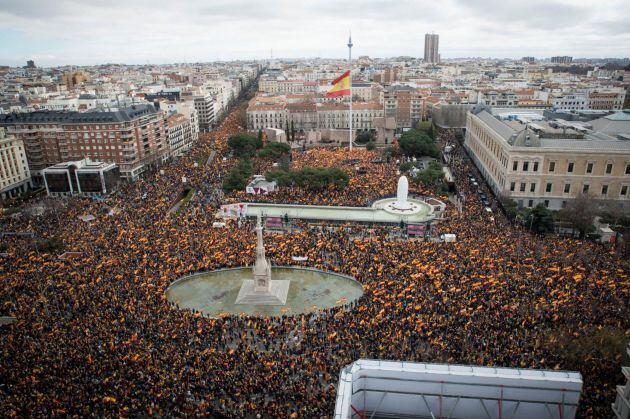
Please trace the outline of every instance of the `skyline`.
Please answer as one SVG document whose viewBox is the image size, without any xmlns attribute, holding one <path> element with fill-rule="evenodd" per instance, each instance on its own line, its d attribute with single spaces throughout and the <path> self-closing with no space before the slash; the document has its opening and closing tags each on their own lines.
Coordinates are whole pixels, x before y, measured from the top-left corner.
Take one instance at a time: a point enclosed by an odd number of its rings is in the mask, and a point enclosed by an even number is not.
<svg viewBox="0 0 630 419">
<path fill-rule="evenodd" d="M 472 57 L 519 58 L 523 56 L 548 57 L 556 55 L 570 55 L 576 58 L 630 57 L 630 4 L 621 0 L 610 0 L 603 9 L 589 1 L 535 0 L 525 3 L 510 1 L 497 4 L 489 0 L 447 0 L 437 6 L 425 0 L 411 1 L 363 0 L 344 3 L 329 0 L 297 6 L 286 0 L 272 0 L 262 5 L 252 0 L 214 1 L 208 4 L 198 0 L 178 4 L 159 1 L 140 0 L 131 4 L 118 0 L 102 4 L 93 1 L 59 0 L 53 4 L 38 0 L 3 0 L 0 15 L 0 65 L 23 66 L 28 59 L 33 59 L 38 66 L 91 65 L 110 63 L 147 64 L 268 59 L 272 48 L 274 57 L 288 59 L 316 57 L 343 58 L 347 57 L 346 39 L 351 28 L 354 40 L 353 57 L 367 55 L 371 57 L 423 56 L 424 33 L 440 34 L 440 54 L 443 59 Z"/>
</svg>

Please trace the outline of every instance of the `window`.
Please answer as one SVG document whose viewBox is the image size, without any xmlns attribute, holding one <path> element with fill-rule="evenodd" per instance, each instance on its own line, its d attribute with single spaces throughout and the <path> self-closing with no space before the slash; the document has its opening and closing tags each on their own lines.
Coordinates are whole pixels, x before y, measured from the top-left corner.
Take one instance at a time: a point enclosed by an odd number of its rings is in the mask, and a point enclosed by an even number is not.
<svg viewBox="0 0 630 419">
<path fill-rule="evenodd" d="M 518 168 L 518 163 L 519 162 L 515 161 L 513 163 L 513 171 L 516 171 Z"/>
<path fill-rule="evenodd" d="M 531 207 L 529 208 L 533 207 L 533 200 L 529 199 L 531 200 L 528 200 L 528 207 Z"/>
<path fill-rule="evenodd" d="M 521 182 L 520 187 L 520 192 L 525 192 L 526 187 L 526 183 L 525 182 Z"/>
<path fill-rule="evenodd" d="M 566 201 L 562 201 L 561 206 L 561 208 L 566 208 L 567 203 Z"/>
<path fill-rule="evenodd" d="M 587 174 L 591 174 L 593 171 L 593 162 L 588 162 L 587 165 L 586 172 Z"/>
<path fill-rule="evenodd" d="M 570 162 L 568 163 L 567 172 L 569 173 L 573 173 L 574 166 L 574 162 Z"/>
<path fill-rule="evenodd" d="M 589 191 L 590 185 L 588 184 L 584 184 L 583 186 L 583 190 L 582 192 L 583 194 L 587 194 Z"/>
<path fill-rule="evenodd" d="M 554 172 L 555 170 L 555 161 L 551 161 L 550 163 L 549 161 L 549 172 Z"/>
<path fill-rule="evenodd" d="M 550 193 L 552 190 L 552 183 L 548 183 L 547 182 L 545 191 L 548 193 Z"/>
<path fill-rule="evenodd" d="M 625 169 L 625 173 L 626 175 L 630 175 L 630 164 L 627 164 Z"/>
<path fill-rule="evenodd" d="M 549 206 L 549 200 L 544 200 L 544 206 L 548 208 Z"/>
<path fill-rule="evenodd" d="M 539 163 L 538 162 L 534 162 L 533 165 L 533 171 L 535 172 L 539 171 L 538 170 Z"/>
<path fill-rule="evenodd" d="M 607 195 L 608 191 L 608 185 L 602 185 L 602 188 L 601 193 L 603 196 Z"/>
<path fill-rule="evenodd" d="M 513 192 L 515 191 L 515 182 L 511 182 L 510 185 L 510 191 Z"/>
<path fill-rule="evenodd" d="M 606 168 L 605 174 L 606 172 L 606 174 L 610 174 L 612 173 L 613 165 L 612 163 L 607 163 Z"/>
<path fill-rule="evenodd" d="M 627 196 L 628 190 L 628 186 L 626 185 L 622 185 L 620 193 L 620 196 Z"/>
<path fill-rule="evenodd" d="M 530 192 L 533 192 L 531 193 L 535 192 L 535 190 L 536 184 L 535 183 L 531 183 L 530 188 Z"/>
<path fill-rule="evenodd" d="M 564 193 L 569 194 L 567 193 L 571 193 L 570 192 L 571 185 L 568 183 L 564 185 Z"/>
<path fill-rule="evenodd" d="M 529 166 L 529 162 L 525 161 L 527 162 L 523 162 L 523 171 L 528 171 Z"/>
</svg>

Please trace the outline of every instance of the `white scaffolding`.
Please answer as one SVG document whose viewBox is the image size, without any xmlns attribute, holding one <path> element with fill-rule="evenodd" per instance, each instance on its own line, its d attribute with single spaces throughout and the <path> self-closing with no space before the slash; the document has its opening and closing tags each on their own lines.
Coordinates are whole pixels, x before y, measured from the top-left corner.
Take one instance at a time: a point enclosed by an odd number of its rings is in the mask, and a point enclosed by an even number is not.
<svg viewBox="0 0 630 419">
<path fill-rule="evenodd" d="M 400 362 L 394 361 L 359 360 L 341 370 L 335 410 L 335 419 L 353 418 L 370 419 L 388 417 L 428 418 L 545 419 L 571 419 L 575 417 L 582 387 L 582 378 L 578 372 L 483 367 L 459 365 Z"/>
</svg>

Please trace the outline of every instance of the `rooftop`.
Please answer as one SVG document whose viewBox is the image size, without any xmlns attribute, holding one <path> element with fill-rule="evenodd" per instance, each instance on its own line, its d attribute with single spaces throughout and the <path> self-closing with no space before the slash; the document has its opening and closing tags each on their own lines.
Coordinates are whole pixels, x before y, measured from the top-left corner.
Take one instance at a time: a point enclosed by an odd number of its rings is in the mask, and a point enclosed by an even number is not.
<svg viewBox="0 0 630 419">
<path fill-rule="evenodd" d="M 31 123 L 35 124 L 40 123 L 63 123 L 67 124 L 80 123 L 119 122 L 127 122 L 142 116 L 153 114 L 158 112 L 151 104 L 140 104 L 115 111 L 98 111 L 98 110 L 86 112 L 66 111 L 38 111 L 26 113 L 13 113 L 0 115 L 0 124 L 5 125 Z"/>
<path fill-rule="evenodd" d="M 486 125 L 513 147 L 531 147 L 584 150 L 630 151 L 630 143 L 627 139 L 630 132 L 630 113 L 622 111 L 587 122 L 571 121 L 560 119 L 545 119 L 542 115 L 540 110 L 533 109 L 509 110 L 498 108 L 476 107 L 472 112 Z"/>
</svg>

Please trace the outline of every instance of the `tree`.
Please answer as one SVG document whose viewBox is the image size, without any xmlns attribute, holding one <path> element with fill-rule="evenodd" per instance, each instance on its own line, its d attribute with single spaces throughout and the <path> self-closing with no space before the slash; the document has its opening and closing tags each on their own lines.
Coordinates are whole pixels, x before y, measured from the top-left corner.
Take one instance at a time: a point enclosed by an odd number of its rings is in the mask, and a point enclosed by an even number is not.
<svg viewBox="0 0 630 419">
<path fill-rule="evenodd" d="M 539 234 L 543 234 L 554 231 L 555 220 L 554 219 L 554 212 L 550 210 L 541 203 L 528 212 L 525 218 L 526 225 L 530 227 L 531 231 L 533 231 Z"/>
<path fill-rule="evenodd" d="M 248 180 L 252 173 L 252 167 L 251 162 L 247 159 L 243 159 L 233 168 L 226 177 L 223 182 L 222 187 L 225 193 L 235 190 L 243 190 L 247 186 Z"/>
<path fill-rule="evenodd" d="M 516 202 L 510 198 L 504 195 L 501 199 L 501 203 L 506 215 L 506 217 L 510 220 L 514 220 L 518 214 L 518 206 Z"/>
<path fill-rule="evenodd" d="M 568 223 L 580 232 L 580 238 L 584 238 L 587 233 L 595 230 L 593 223 L 597 210 L 597 205 L 595 201 L 591 196 L 585 194 L 581 194 L 567 203 L 566 207 L 559 211 L 559 218 Z"/>
<path fill-rule="evenodd" d="M 258 142 L 262 144 L 263 142 L 263 134 L 262 129 L 259 129 L 257 138 Z"/>
<path fill-rule="evenodd" d="M 420 131 L 426 133 L 431 139 L 435 139 L 435 132 L 433 124 L 431 121 L 418 121 L 416 124 L 415 128 Z"/>
<path fill-rule="evenodd" d="M 374 140 L 374 134 L 372 131 L 368 130 L 359 130 L 356 132 L 356 136 L 355 141 L 359 144 L 366 144 Z"/>
<path fill-rule="evenodd" d="M 373 141 L 369 141 L 366 145 L 366 149 L 369 150 L 375 150 L 376 148 L 376 143 Z"/>
<path fill-rule="evenodd" d="M 292 119 L 291 124 L 291 130 L 290 128 L 291 136 L 291 140 L 292 142 L 295 141 L 295 135 L 296 131 L 294 126 L 294 122 Z"/>
<path fill-rule="evenodd" d="M 290 170 L 291 162 L 290 158 L 288 154 L 284 154 L 286 155 L 282 155 L 278 161 L 278 166 L 280 170 L 284 171 L 288 171 Z"/>
<path fill-rule="evenodd" d="M 274 171 L 268 172 L 265 176 L 267 180 L 275 180 L 279 186 L 298 186 L 314 190 L 321 190 L 329 186 L 337 188 L 345 187 L 349 181 L 348 175 L 342 170 L 337 168 L 305 167 L 296 171 Z"/>
<path fill-rule="evenodd" d="M 290 134 L 288 118 L 285 122 L 285 132 L 287 141 L 290 141 Z"/>
<path fill-rule="evenodd" d="M 228 145 L 234 152 L 237 157 L 243 157 L 247 158 L 255 155 L 256 150 L 263 146 L 261 137 L 260 139 L 248 134 L 241 133 L 230 136 L 228 140 Z"/>
<path fill-rule="evenodd" d="M 435 187 L 442 183 L 444 177 L 444 173 L 440 164 L 436 161 L 432 161 L 426 169 L 420 172 L 415 176 L 415 180 L 421 182 L 425 185 Z"/>
<path fill-rule="evenodd" d="M 399 146 L 403 153 L 408 156 L 413 156 L 417 157 L 428 156 L 437 158 L 439 156 L 439 152 L 433 140 L 425 132 L 414 129 L 404 133 L 398 141 Z"/>
<path fill-rule="evenodd" d="M 263 149 L 259 151 L 258 156 L 260 157 L 277 159 L 284 155 L 288 155 L 291 149 L 290 145 L 285 143 L 273 142 L 269 142 Z"/>
</svg>

